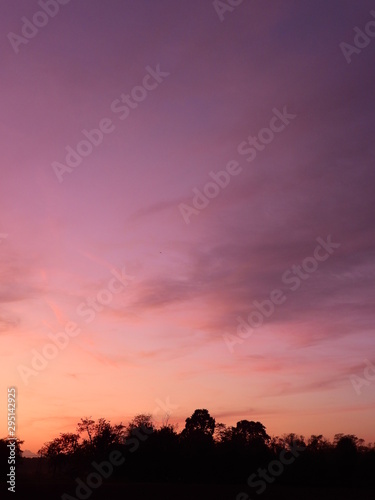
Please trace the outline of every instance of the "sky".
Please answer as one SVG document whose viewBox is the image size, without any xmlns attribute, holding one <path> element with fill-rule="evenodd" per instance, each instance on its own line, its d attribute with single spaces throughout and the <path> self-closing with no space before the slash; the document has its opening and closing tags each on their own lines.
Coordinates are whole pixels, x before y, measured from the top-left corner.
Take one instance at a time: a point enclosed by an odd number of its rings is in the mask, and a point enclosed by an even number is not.
<svg viewBox="0 0 375 500">
<path fill-rule="evenodd" d="M 374 36 L 358 35 L 375 16 L 373 1 L 321 0 L 245 0 L 237 5 L 201 0 L 76 0 L 45 8 L 55 16 L 36 14 L 43 8 L 34 0 L 16 0 L 0 15 L 1 94 L 0 273 L 0 312 L 1 436 L 7 436 L 6 387 L 17 387 L 17 436 L 25 441 L 22 448 L 36 452 L 42 444 L 64 432 L 74 432 L 80 417 L 107 418 L 114 423 L 127 422 L 138 413 L 151 413 L 158 425 L 168 416 L 182 431 L 184 420 L 198 408 L 207 408 L 217 421 L 232 425 L 242 419 L 261 421 L 271 436 L 291 432 L 303 435 L 349 433 L 374 442 L 375 383 L 374 326 L 374 169 Z"/>
</svg>

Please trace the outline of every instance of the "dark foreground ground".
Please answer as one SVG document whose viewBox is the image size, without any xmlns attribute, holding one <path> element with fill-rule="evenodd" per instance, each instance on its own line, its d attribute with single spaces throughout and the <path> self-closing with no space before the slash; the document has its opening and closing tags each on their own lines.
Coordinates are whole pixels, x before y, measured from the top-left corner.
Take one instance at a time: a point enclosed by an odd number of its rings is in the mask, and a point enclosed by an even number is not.
<svg viewBox="0 0 375 500">
<path fill-rule="evenodd" d="M 241 491 L 249 494 L 248 500 L 350 500 L 374 500 L 375 492 L 358 489 L 322 489 L 286 488 L 279 486 L 269 486 L 263 494 L 258 495 L 254 492 L 250 492 L 244 485 L 201 485 L 147 484 L 125 484 L 121 485 L 107 482 L 89 496 L 90 500 L 120 500 L 125 499 L 140 500 L 235 500 Z M 18 484 L 16 494 L 8 493 L 2 484 L 0 498 L 29 499 L 47 500 L 61 499 L 63 493 L 71 494 L 71 500 L 76 499 L 74 485 L 58 484 L 47 484 L 42 482 L 38 484 Z"/>
</svg>

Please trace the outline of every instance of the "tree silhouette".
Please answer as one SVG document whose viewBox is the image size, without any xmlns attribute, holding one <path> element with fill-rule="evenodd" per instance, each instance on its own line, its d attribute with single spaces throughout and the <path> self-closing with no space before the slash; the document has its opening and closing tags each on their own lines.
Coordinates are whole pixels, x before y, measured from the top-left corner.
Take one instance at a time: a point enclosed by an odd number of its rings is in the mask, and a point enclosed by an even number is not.
<svg viewBox="0 0 375 500">
<path fill-rule="evenodd" d="M 250 421 L 246 420 L 242 420 L 236 423 L 236 427 L 233 428 L 232 433 L 233 439 L 236 441 L 241 442 L 245 445 L 251 445 L 255 447 L 264 446 L 270 440 L 270 436 L 266 432 L 265 427 L 259 422 Z"/>
<path fill-rule="evenodd" d="M 233 427 L 227 427 L 226 424 L 222 423 L 216 423 L 215 428 L 214 434 L 213 436 L 215 441 L 222 444 L 230 442 L 233 438 Z"/>
<path fill-rule="evenodd" d="M 110 422 L 103 418 L 100 418 L 94 427 L 93 446 L 94 444 L 95 449 L 99 449 L 103 450 L 123 443 L 124 439 L 124 430 L 125 426 L 121 423 L 117 425 L 112 426 Z"/>
<path fill-rule="evenodd" d="M 150 433 L 154 431 L 155 427 L 153 423 L 151 414 L 140 414 L 135 416 L 132 420 L 127 426 L 126 428 L 128 436 L 136 434 L 137 430 L 142 431 L 146 430 Z"/>
<path fill-rule="evenodd" d="M 50 469 L 56 477 L 76 478 L 88 476 L 92 471 L 92 463 L 108 463 L 110 454 L 114 451 L 124 457 L 124 466 L 113 470 L 110 481 L 154 481 L 212 483 L 228 482 L 237 483 L 246 482 L 249 475 L 259 470 L 267 470 L 269 464 L 274 464 L 284 458 L 287 462 L 280 477 L 273 477 L 275 484 L 293 485 L 330 486 L 337 485 L 351 487 L 360 481 L 361 485 L 373 485 L 373 471 L 375 467 L 375 446 L 365 446 L 362 440 L 353 435 L 336 434 L 332 443 L 320 435 L 312 435 L 307 440 L 302 436 L 293 433 L 271 438 L 262 423 L 257 421 L 241 420 L 232 427 L 215 421 L 207 409 L 197 409 L 185 421 L 185 428 L 179 434 L 173 425 L 163 424 L 157 429 L 150 414 L 137 414 L 127 425 L 119 424 L 114 425 L 103 417 L 95 421 L 87 417 L 81 419 L 77 426 L 77 433 L 64 433 L 44 445 L 39 452 L 41 459 L 50 465 Z M 0 451 L 6 456 L 6 440 L 1 440 Z M 292 454 L 296 447 L 304 453 Z"/>
<path fill-rule="evenodd" d="M 54 473 L 58 470 L 62 468 L 67 462 L 69 457 L 73 455 L 77 450 L 79 446 L 78 442 L 79 438 L 79 434 L 67 433 L 61 433 L 59 437 L 43 445 L 43 446 L 38 452 L 39 455 L 48 459 Z"/>
<path fill-rule="evenodd" d="M 89 417 L 81 418 L 81 421 L 78 423 L 77 428 L 77 432 L 78 432 L 80 436 L 85 432 L 86 432 L 89 439 L 89 442 L 92 446 L 93 442 L 93 438 L 92 437 L 94 433 L 95 429 L 95 421 L 93 420 Z"/>
<path fill-rule="evenodd" d="M 213 436 L 215 429 L 215 418 L 211 417 L 207 409 L 196 409 L 190 418 L 189 416 L 185 421 L 185 427 L 183 431 L 184 437 L 191 437 L 194 435 L 198 435 Z"/>
<path fill-rule="evenodd" d="M 330 446 L 329 442 L 321 435 L 311 435 L 311 436 L 308 441 L 308 446 L 311 452 L 320 452 L 328 449 Z"/>
</svg>

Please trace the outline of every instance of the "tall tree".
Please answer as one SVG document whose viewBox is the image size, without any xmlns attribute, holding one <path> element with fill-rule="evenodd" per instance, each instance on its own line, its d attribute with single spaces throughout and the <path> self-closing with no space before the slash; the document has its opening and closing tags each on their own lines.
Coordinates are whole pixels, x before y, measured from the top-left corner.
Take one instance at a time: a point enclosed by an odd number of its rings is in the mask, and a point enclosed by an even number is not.
<svg viewBox="0 0 375 500">
<path fill-rule="evenodd" d="M 92 417 L 84 417 L 86 418 L 81 418 L 80 422 L 77 425 L 77 431 L 80 435 L 86 432 L 89 439 L 88 441 L 92 446 L 93 442 L 93 437 L 95 430 L 95 421 L 90 418 Z"/>
<path fill-rule="evenodd" d="M 209 413 L 207 409 L 196 409 L 192 415 L 185 420 L 185 427 L 183 431 L 185 436 L 191 436 L 195 434 L 201 433 L 208 436 L 213 436 L 215 429 L 215 420 Z"/>
</svg>

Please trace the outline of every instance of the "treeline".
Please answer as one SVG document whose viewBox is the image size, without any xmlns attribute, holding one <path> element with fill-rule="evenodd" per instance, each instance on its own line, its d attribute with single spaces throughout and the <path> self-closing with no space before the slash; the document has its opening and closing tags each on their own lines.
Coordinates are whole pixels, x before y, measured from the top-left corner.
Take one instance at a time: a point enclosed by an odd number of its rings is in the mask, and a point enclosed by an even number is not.
<svg viewBox="0 0 375 500">
<path fill-rule="evenodd" d="M 198 409 L 186 420 L 184 429 L 179 433 L 174 426 L 167 423 L 157 428 L 153 422 L 151 415 L 138 415 L 128 424 L 113 425 L 105 419 L 93 420 L 85 417 L 78 423 L 76 433 L 65 433 L 45 444 L 38 452 L 41 461 L 51 476 L 71 478 L 84 477 L 92 471 L 99 471 L 104 478 L 111 476 L 111 481 L 214 482 L 243 484 L 260 494 L 268 483 L 311 486 L 332 486 L 375 487 L 375 447 L 352 435 L 337 434 L 332 443 L 320 435 L 313 435 L 308 438 L 291 434 L 273 438 L 267 434 L 266 429 L 260 422 L 241 420 L 233 428 L 216 422 L 206 409 Z"/>
</svg>

